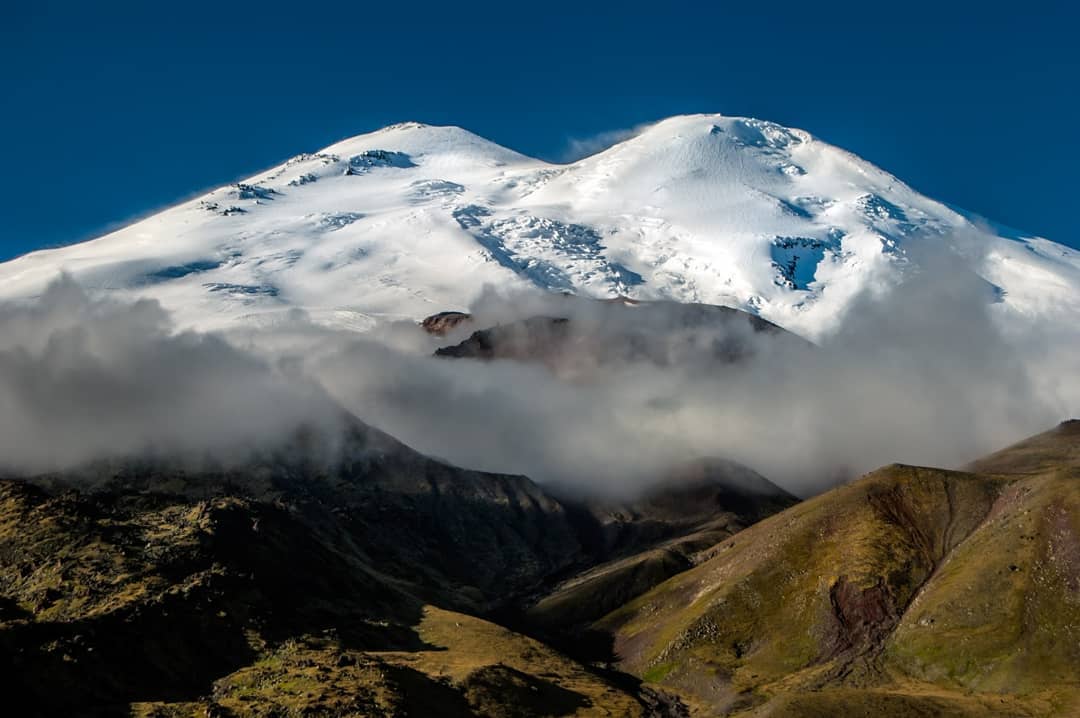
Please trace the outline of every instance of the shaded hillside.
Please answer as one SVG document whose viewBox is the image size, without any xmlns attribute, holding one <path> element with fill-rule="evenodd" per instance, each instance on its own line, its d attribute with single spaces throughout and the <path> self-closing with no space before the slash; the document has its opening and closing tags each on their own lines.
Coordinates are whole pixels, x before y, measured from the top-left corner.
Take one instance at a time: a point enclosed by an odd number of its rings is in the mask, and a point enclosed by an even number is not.
<svg viewBox="0 0 1080 718">
<path fill-rule="evenodd" d="M 689 529 L 720 520 L 735 520 L 745 527 L 788 507 L 797 502 L 796 497 L 749 468 L 733 461 L 713 458 L 690 461 L 670 471 L 639 495 L 622 499 L 594 499 L 586 502 L 587 508 L 603 528 L 605 544 L 609 551 L 624 554 L 651 538 L 669 538 L 673 529 Z"/>
<path fill-rule="evenodd" d="M 199 500 L 232 495 L 264 502 L 285 502 L 304 524 L 345 536 L 354 550 L 388 574 L 411 584 L 417 594 L 475 608 L 503 600 L 553 572 L 573 564 L 581 554 L 576 528 L 569 522 L 564 506 L 527 478 L 465 470 L 427 458 L 381 432 L 346 415 L 341 435 L 299 433 L 290 444 L 231 464 L 180 461 L 173 458 L 106 460 L 61 473 L 32 477 L 30 482 L 56 491 L 70 489 L 123 496 L 135 492 L 152 492 Z"/>
<path fill-rule="evenodd" d="M 797 503 L 796 498 L 750 469 L 733 462 L 713 459 L 692 462 L 673 472 L 642 496 L 622 501 L 589 501 L 583 509 L 599 524 L 600 557 L 608 559 L 566 579 L 529 606 L 529 620 L 548 629 L 576 629 L 600 617 L 670 577 L 708 559 L 722 540 L 762 519 Z"/>
<path fill-rule="evenodd" d="M 21 715 L 67 715 L 226 716 L 238 715 L 435 716 L 678 715 L 678 703 L 658 692 L 594 672 L 533 640 L 473 617 L 427 606 L 365 563 L 344 535 L 317 531 L 288 506 L 229 497 L 192 502 L 158 495 L 49 495 L 23 482 L 0 482 L 3 614 L 0 618 L 0 663 L 8 706 L 23 705 Z"/>
<path fill-rule="evenodd" d="M 768 491 L 753 508 L 745 502 L 769 486 L 740 474 L 707 490 L 686 481 L 618 507 L 594 508 L 552 496 L 526 478 L 468 471 L 426 458 L 386 435 L 346 416 L 340 438 L 301 431 L 289 445 L 228 464 L 163 457 L 101 461 L 72 470 L 17 480 L 0 480 L 0 675 L 42 715 L 124 714 L 132 702 L 151 714 L 275 715 L 290 710 L 336 715 L 602 715 L 680 715 L 678 704 L 628 678 L 598 674 L 525 637 L 446 610 L 503 614 L 560 575 L 697 530 L 713 514 L 727 521 L 772 510 Z M 441 617 L 441 644 L 427 642 L 431 616 Z"/>
<path fill-rule="evenodd" d="M 542 362 L 560 373 L 575 376 L 603 367 L 643 362 L 658 366 L 729 363 L 749 360 L 764 347 L 773 344 L 781 350 L 795 353 L 813 346 L 778 326 L 749 313 L 723 306 L 666 302 L 599 301 L 564 297 L 566 316 L 533 316 L 477 330 L 461 342 L 438 349 L 435 356 L 486 360 L 505 359 Z M 424 320 L 424 325 L 432 334 L 444 335 L 443 313 Z"/>
<path fill-rule="evenodd" d="M 10 701 L 27 708 L 21 715 L 127 715 L 133 703 L 137 715 L 506 716 L 537 715 L 678 715 L 678 703 L 629 681 L 599 674 L 532 640 L 467 615 L 424 606 L 421 594 L 492 596 L 474 587 L 448 583 L 435 589 L 388 575 L 362 539 L 330 514 L 313 514 L 302 503 L 223 496 L 201 500 L 147 491 L 50 494 L 26 482 L 0 481 L 0 674 Z M 434 568 L 411 563 L 394 572 L 419 576 Z M 402 538 L 402 528 L 387 522 L 385 532 Z"/>
<path fill-rule="evenodd" d="M 134 704 L 134 716 L 275 716 L 284 715 L 361 716 L 379 718 L 442 716 L 449 718 L 539 718 L 543 716 L 678 716 L 684 713 L 677 701 L 651 689 L 638 690 L 634 683 L 613 682 L 534 640 L 478 618 L 426 606 L 415 632 L 421 644 L 407 650 L 359 651 L 343 645 L 337 638 L 324 636 L 288 641 L 263 654 L 257 661 L 215 681 L 209 695 L 194 701 Z"/>
<path fill-rule="evenodd" d="M 979 474 L 895 465 L 790 508 L 730 538 L 714 558 L 671 579 L 601 620 L 596 628 L 612 632 L 622 667 L 648 680 L 678 690 L 704 715 L 740 714 L 798 716 L 834 715 L 839 706 L 876 715 L 1068 715 L 1080 696 L 1080 483 L 1075 457 L 1078 436 L 1069 424 L 974 465 L 1036 468 L 1035 474 Z"/>
<path fill-rule="evenodd" d="M 58 714 L 118 706 L 135 700 L 177 700 L 204 694 L 212 680 L 254 660 L 261 643 L 335 628 L 354 645 L 412 643 L 409 633 L 392 627 L 409 625 L 418 618 L 420 603 L 370 566 L 357 551 L 335 546 L 333 526 L 324 534 L 315 533 L 286 506 L 229 497 L 197 501 L 146 493 L 81 495 L 71 492 L 53 496 L 23 482 L 0 481 L 0 592 L 6 610 L 0 632 L 3 675 L 39 714 Z"/>
</svg>

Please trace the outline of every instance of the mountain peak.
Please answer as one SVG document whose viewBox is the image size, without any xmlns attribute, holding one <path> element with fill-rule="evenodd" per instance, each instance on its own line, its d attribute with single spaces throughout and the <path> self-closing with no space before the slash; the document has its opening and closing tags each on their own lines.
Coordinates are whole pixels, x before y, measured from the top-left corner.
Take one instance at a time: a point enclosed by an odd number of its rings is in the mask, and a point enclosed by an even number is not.
<svg viewBox="0 0 1080 718">
<path fill-rule="evenodd" d="M 625 145 L 644 144 L 666 144 L 691 141 L 698 138 L 729 139 L 746 147 L 764 147 L 779 149 L 810 142 L 816 138 L 804 130 L 788 127 L 769 121 L 751 117 L 729 116 L 717 113 L 702 113 L 671 116 L 639 127 L 630 136 L 607 149 L 614 149 Z"/>
<path fill-rule="evenodd" d="M 860 293 L 891 285 L 906 266 L 907 246 L 922 237 L 957 250 L 975 273 L 994 286 L 1002 312 L 1018 318 L 1044 316 L 1075 323 L 1080 294 L 1080 254 L 1046 240 L 976 224 L 868 162 L 797 129 L 754 118 L 701 114 L 664 118 L 604 151 L 566 165 L 549 164 L 517 153 L 460 127 L 405 122 L 344 140 L 165 211 L 92 242 L 29 255 L 0 266 L 0 298 L 35 296 L 63 270 L 85 285 L 123 295 L 158 297 L 184 327 L 221 328 L 254 319 L 272 321 L 299 306 L 317 321 L 363 330 L 386 318 L 419 320 L 440 308 L 468 309 L 487 285 L 509 292 L 529 288 L 599 297 L 723 305 L 745 310 L 811 339 L 831 331 Z"/>
<path fill-rule="evenodd" d="M 381 128 L 378 132 L 383 132 L 399 130 L 405 130 L 424 129 L 430 127 L 430 125 L 416 121 L 402 121 L 404 122 L 394 123 Z"/>
<path fill-rule="evenodd" d="M 452 125 L 432 125 L 410 121 L 390 125 L 370 133 L 354 136 L 324 148 L 319 154 L 342 155 L 379 150 L 401 152 L 413 157 L 425 157 L 429 161 L 441 158 L 446 162 L 464 164 L 478 163 L 485 166 L 496 166 L 527 163 L 536 161 L 484 138 L 461 127 Z"/>
</svg>

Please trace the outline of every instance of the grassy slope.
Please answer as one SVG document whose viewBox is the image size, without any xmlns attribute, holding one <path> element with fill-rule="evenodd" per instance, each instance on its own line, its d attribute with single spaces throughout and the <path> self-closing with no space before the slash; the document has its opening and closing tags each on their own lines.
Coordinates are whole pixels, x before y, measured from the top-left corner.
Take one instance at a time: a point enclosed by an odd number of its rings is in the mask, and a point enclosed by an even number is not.
<svg viewBox="0 0 1080 718">
<path fill-rule="evenodd" d="M 127 715 L 129 704 L 146 716 L 314 715 L 357 716 L 642 715 L 649 704 L 664 700 L 625 676 L 620 681 L 593 671 L 538 642 L 476 618 L 424 605 L 402 584 L 376 570 L 336 532 L 324 535 L 302 520 L 296 508 L 235 497 L 220 497 L 199 501 L 164 495 L 52 495 L 23 482 L 0 481 L 0 683 L 19 705 L 34 706 L 28 715 Z"/>
<path fill-rule="evenodd" d="M 264 654 L 258 661 L 216 681 L 212 695 L 204 700 L 177 704 L 143 703 L 135 706 L 136 716 L 274 715 L 363 716 L 379 717 L 414 716 L 486 717 L 573 716 L 642 716 L 646 707 L 629 691 L 592 672 L 541 643 L 471 616 L 426 606 L 416 631 L 423 644 L 409 651 L 360 651 L 347 648 L 336 638 L 317 637 L 289 641 Z"/>
<path fill-rule="evenodd" d="M 287 506 L 230 497 L 195 500 L 139 493 L 122 496 L 49 495 L 28 485 L 0 481 L 0 677 L 12 682 L 20 702 L 74 715 L 73 706 L 134 704 L 142 715 L 461 715 L 625 715 L 682 713 L 668 698 L 572 661 L 548 646 L 480 619 L 424 606 L 410 594 L 411 586 L 381 572 L 336 533 L 322 535 Z M 650 683 L 677 690 L 698 713 L 755 716 L 1005 716 L 1080 715 L 1080 424 L 1072 423 L 981 460 L 967 473 L 895 465 L 779 513 L 695 556 L 705 562 L 666 581 L 600 621 L 596 627 L 613 632 L 623 667 Z"/>
<path fill-rule="evenodd" d="M 1035 715 L 1065 711 L 1080 693 L 1075 667 L 1080 664 L 1080 543 L 1080 500 L 1077 495 L 1076 430 L 1067 426 L 995 456 L 995 464 L 976 464 L 982 469 L 1035 471 L 1031 473 L 978 474 L 901 466 L 884 467 L 853 484 L 809 500 L 735 535 L 715 558 L 664 583 L 601 620 L 596 627 L 613 632 L 623 667 L 644 678 L 681 690 L 704 714 L 758 710 L 763 715 L 829 715 L 830 700 L 874 710 L 874 715 L 971 714 Z"/>
<path fill-rule="evenodd" d="M 577 574 L 557 586 L 528 609 L 527 616 L 535 625 L 561 628 L 587 624 L 642 594 L 663 581 L 692 567 L 694 559 L 743 527 L 729 515 L 719 520 L 698 530 L 662 543 L 655 548 L 604 563 Z"/>
<path fill-rule="evenodd" d="M 798 503 L 798 499 L 747 467 L 718 458 L 688 462 L 672 472 L 648 494 L 620 502 L 595 502 L 586 508 L 599 520 L 604 537 L 604 554 L 612 558 L 582 571 L 556 585 L 527 609 L 528 622 L 544 628 L 574 633 L 665 580 L 709 559 L 727 538 L 758 521 Z"/>
<path fill-rule="evenodd" d="M 1048 692 L 1062 703 L 1080 693 L 1080 423 L 1072 422 L 974 463 L 972 468 L 995 472 L 1010 481 L 986 521 L 953 554 L 910 608 L 886 647 L 889 664 L 897 672 L 958 689 L 1010 693 Z"/>
</svg>

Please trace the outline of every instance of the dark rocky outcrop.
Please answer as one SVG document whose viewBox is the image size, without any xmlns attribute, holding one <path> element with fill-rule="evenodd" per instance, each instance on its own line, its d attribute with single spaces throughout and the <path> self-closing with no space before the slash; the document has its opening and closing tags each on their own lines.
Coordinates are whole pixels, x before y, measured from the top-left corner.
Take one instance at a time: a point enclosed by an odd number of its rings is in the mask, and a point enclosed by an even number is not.
<svg viewBox="0 0 1080 718">
<path fill-rule="evenodd" d="M 559 372 L 577 373 L 632 363 L 646 363 L 658 366 L 726 364 L 748 361 L 767 343 L 775 343 L 778 349 L 790 353 L 793 359 L 801 352 L 813 347 L 810 343 L 755 315 L 727 307 L 667 302 L 634 302 L 623 299 L 595 301 L 566 296 L 566 315 L 537 315 L 477 330 L 461 342 L 438 349 L 435 356 L 460 359 L 535 361 L 546 365 Z M 434 323 L 439 314 L 429 319 Z"/>
</svg>

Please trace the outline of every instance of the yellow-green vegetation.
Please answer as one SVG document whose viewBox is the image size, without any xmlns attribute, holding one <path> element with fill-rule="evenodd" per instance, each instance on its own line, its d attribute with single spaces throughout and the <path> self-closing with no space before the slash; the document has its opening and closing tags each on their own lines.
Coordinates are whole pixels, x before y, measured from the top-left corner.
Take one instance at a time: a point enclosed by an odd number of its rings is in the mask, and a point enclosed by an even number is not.
<svg viewBox="0 0 1080 718">
<path fill-rule="evenodd" d="M 1080 466 L 1080 420 L 1074 420 L 1063 423 L 1053 430 L 1032 437 L 974 462 L 968 468 L 972 471 L 985 473 L 1037 475 L 1051 473 L 1061 470 L 1074 470 Z"/>
<path fill-rule="evenodd" d="M 800 716 L 865 715 L 1070 715 L 1080 694 L 1080 518 L 1079 431 L 1065 425 L 974 466 L 996 473 L 972 473 L 894 465 L 777 514 L 727 540 L 716 557 L 665 582 L 599 621 L 594 628 L 614 633 L 616 652 L 625 670 L 681 692 L 702 713 Z"/>
<path fill-rule="evenodd" d="M 568 627 L 587 623 L 602 616 L 665 580 L 690 568 L 696 557 L 730 535 L 742 526 L 726 518 L 717 523 L 669 541 L 656 548 L 605 563 L 587 570 L 562 583 L 529 608 L 528 616 L 536 625 Z"/>
<path fill-rule="evenodd" d="M 186 715 L 301 716 L 357 716 L 387 718 L 401 716 L 498 717 L 561 716 L 643 716 L 645 707 L 634 695 L 539 642 L 477 618 L 428 606 L 415 630 L 423 646 L 410 651 L 361 651 L 345 647 L 338 639 L 306 637 L 287 641 L 255 662 L 215 682 L 211 696 L 203 701 L 172 704 L 142 703 L 132 706 L 136 715 L 159 717 Z"/>
<path fill-rule="evenodd" d="M 1051 704 L 1035 699 L 1020 699 L 1008 696 L 943 692 L 932 686 L 905 686 L 904 689 L 832 689 L 810 692 L 794 692 L 782 695 L 754 710 L 742 714 L 742 718 L 1015 718 L 1046 715 L 1055 710 Z"/>
<path fill-rule="evenodd" d="M 642 680 L 649 682 L 657 682 L 661 681 L 676 667 L 676 663 L 661 663 L 652 666 L 643 673 Z"/>
<path fill-rule="evenodd" d="M 477 535 L 456 526 L 459 506 L 472 506 L 486 485 L 480 478 L 463 503 L 443 501 L 442 488 L 417 502 L 349 485 L 336 494 L 253 497 L 206 491 L 194 496 L 150 491 L 156 474 L 85 493 L 0 480 L 0 674 L 17 689 L 11 699 L 41 715 L 128 714 L 160 718 L 250 716 L 645 716 L 728 715 L 746 718 L 1080 716 L 1080 423 L 1072 422 L 955 471 L 893 464 L 733 533 L 733 515 L 701 520 L 715 504 L 689 494 L 634 509 L 644 523 L 621 525 L 604 537 L 637 536 L 648 550 L 582 570 L 522 613 L 500 612 L 523 631 L 540 631 L 564 652 L 509 628 L 462 613 L 494 599 L 495 568 L 472 566 L 497 552 L 515 582 L 565 564 L 564 557 L 539 558 L 562 544 L 557 535 L 569 526 L 552 503 L 552 532 L 492 541 L 518 520 L 502 511 L 469 514 L 492 532 Z M 663 515 L 674 525 L 687 514 L 686 531 L 649 541 L 649 518 Z M 439 517 L 448 524 L 437 542 L 404 519 L 418 505 L 427 513 L 407 519 L 422 527 Z M 581 633 L 557 633 L 633 596 Z M 458 562 L 451 570 L 427 560 L 436 554 Z M 631 675 L 610 670 L 609 638 L 620 667 Z M 707 507 L 703 513 L 684 514 L 683 504 Z M 453 583 L 450 576 L 473 576 L 477 583 Z"/>
<path fill-rule="evenodd" d="M 953 553 L 911 605 L 885 648 L 889 666 L 904 674 L 967 690 L 1045 695 L 1064 706 L 1080 689 L 1080 442 L 1067 440 L 1080 433 L 1067 425 L 975 463 L 990 470 L 1017 472 L 1003 475 L 1011 479 L 985 522 Z"/>
<path fill-rule="evenodd" d="M 798 503 L 795 497 L 745 466 L 718 458 L 683 463 L 657 486 L 639 497 L 622 501 L 600 502 L 592 506 L 610 545 L 601 554 L 615 557 L 590 567 L 555 585 L 527 609 L 528 620 L 544 629 L 574 633 L 669 578 L 709 559 L 725 539 L 760 520 Z"/>
<path fill-rule="evenodd" d="M 210 514 L 205 503 L 195 507 L 168 505 L 132 515 L 89 516 L 74 496 L 49 497 L 30 486 L 0 481 L 0 541 L 18 557 L 16 568 L 0 574 L 0 590 L 36 621 L 63 621 L 101 617 L 170 587 L 171 581 L 149 568 L 154 561 L 166 558 L 164 552 L 180 555 L 197 550 L 200 535 L 207 530 Z M 150 556 L 159 548 L 163 555 Z"/>
<path fill-rule="evenodd" d="M 452 682 L 463 687 L 482 715 L 593 715 L 632 716 L 641 714 L 641 706 L 634 698 L 582 666 L 536 640 L 522 636 L 495 624 L 476 618 L 428 606 L 416 632 L 432 650 L 381 654 L 385 659 Z M 528 692 L 542 692 L 550 700 L 530 701 L 537 704 L 526 711 L 525 707 L 508 702 L 500 705 L 498 693 L 500 684 L 507 684 L 516 690 L 523 680 L 529 687 Z"/>
<path fill-rule="evenodd" d="M 328 523 L 307 523 L 298 508 L 227 496 L 198 500 L 148 494 L 55 495 L 27 483 L 0 482 L 0 672 L 18 690 L 17 703 L 34 707 L 33 715 L 74 715 L 85 709 L 102 715 L 187 716 L 638 716 L 664 697 L 583 665 L 537 641 L 478 618 L 428 606 L 366 562 L 367 557 Z"/>
</svg>

